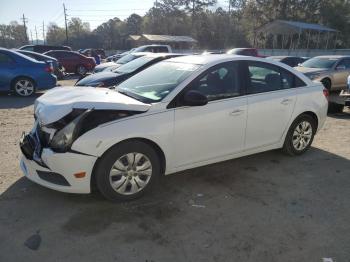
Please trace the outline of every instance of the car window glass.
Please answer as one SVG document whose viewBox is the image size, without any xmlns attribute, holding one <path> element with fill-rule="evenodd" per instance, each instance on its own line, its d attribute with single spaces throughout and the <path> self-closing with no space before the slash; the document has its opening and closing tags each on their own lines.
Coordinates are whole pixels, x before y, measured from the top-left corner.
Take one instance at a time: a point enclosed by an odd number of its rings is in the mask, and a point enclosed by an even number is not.
<svg viewBox="0 0 350 262">
<path fill-rule="evenodd" d="M 13 60 L 10 56 L 6 54 L 0 53 L 0 64 L 8 64 L 13 62 Z"/>
<path fill-rule="evenodd" d="M 190 90 L 194 90 L 199 92 L 207 96 L 208 100 L 210 101 L 232 97 L 239 96 L 240 94 L 240 89 L 238 73 L 238 63 L 226 63 L 219 66 L 215 66 L 214 68 L 209 70 L 205 75 L 195 80 L 190 86 Z"/>
<path fill-rule="evenodd" d="M 31 51 L 35 50 L 34 49 L 34 47 L 32 46 L 29 46 L 22 48 L 22 50 Z"/>
<path fill-rule="evenodd" d="M 346 59 L 348 58 L 344 59 L 336 66 L 345 66 L 346 69 L 350 69 L 350 59 Z"/>
<path fill-rule="evenodd" d="M 290 73 L 276 66 L 271 65 L 263 63 L 253 63 L 249 62 L 248 65 L 249 76 L 248 93 L 251 94 L 259 93 L 278 90 L 291 88 L 294 87 L 293 82 L 294 76 Z"/>
</svg>

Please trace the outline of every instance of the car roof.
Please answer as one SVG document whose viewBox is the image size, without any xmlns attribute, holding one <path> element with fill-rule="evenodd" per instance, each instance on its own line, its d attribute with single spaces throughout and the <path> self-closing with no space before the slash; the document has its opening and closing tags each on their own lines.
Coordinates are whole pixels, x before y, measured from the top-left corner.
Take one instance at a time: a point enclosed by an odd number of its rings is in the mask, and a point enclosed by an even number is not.
<svg viewBox="0 0 350 262">
<path fill-rule="evenodd" d="M 168 61 L 178 62 L 185 63 L 197 64 L 201 65 L 208 64 L 216 62 L 221 62 L 232 60 L 238 60 L 241 58 L 247 59 L 247 56 L 236 55 L 228 54 L 212 54 L 210 55 L 194 55 L 182 56 L 174 58 L 169 59 Z M 264 61 L 266 60 L 260 59 L 255 59 L 258 60 Z"/>
<path fill-rule="evenodd" d="M 171 56 L 175 57 L 179 56 L 183 56 L 186 54 L 176 53 L 151 53 L 151 52 L 147 54 L 144 56 L 151 57 L 161 57 L 165 56 L 163 57 Z"/>
<path fill-rule="evenodd" d="M 350 56 L 344 55 L 324 55 L 320 56 L 313 57 L 316 58 L 316 57 L 319 58 L 330 58 L 335 59 L 346 58 L 350 58 Z"/>
<path fill-rule="evenodd" d="M 19 52 L 16 51 L 18 50 L 12 50 L 4 48 L 1 48 L 0 46 L 0 51 L 2 51 L 8 54 L 12 54 L 18 56 L 23 59 L 28 60 L 35 63 L 39 63 L 41 62 L 34 59 Z"/>
</svg>

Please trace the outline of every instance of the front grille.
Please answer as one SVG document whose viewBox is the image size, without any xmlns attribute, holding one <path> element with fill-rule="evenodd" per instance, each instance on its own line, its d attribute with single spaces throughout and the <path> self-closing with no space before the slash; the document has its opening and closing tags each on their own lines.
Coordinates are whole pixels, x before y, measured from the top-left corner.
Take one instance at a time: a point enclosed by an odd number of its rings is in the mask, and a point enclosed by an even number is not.
<svg viewBox="0 0 350 262">
<path fill-rule="evenodd" d="M 37 170 L 36 173 L 37 171 L 38 176 L 42 179 L 46 181 L 57 185 L 66 186 L 70 186 L 69 182 L 65 179 L 65 177 L 57 173 L 51 172 L 49 172 Z"/>
</svg>

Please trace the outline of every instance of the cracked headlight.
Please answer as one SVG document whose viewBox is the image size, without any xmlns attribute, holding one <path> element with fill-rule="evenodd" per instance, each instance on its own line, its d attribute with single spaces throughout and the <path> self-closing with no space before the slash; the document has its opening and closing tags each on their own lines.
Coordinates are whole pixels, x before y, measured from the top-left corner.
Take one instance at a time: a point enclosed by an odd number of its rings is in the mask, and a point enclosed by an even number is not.
<svg viewBox="0 0 350 262">
<path fill-rule="evenodd" d="M 68 150 L 77 137 L 79 133 L 82 121 L 91 111 L 92 110 L 88 110 L 83 113 L 70 122 L 70 123 L 60 130 L 55 134 L 50 142 L 50 147 L 51 147 L 55 150 L 60 152 L 64 152 Z"/>
</svg>

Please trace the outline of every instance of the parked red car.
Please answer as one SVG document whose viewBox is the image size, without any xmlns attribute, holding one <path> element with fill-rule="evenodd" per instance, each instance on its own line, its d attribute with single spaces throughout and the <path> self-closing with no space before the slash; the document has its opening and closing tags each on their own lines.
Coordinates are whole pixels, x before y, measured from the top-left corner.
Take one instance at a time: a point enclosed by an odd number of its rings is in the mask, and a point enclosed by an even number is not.
<svg viewBox="0 0 350 262">
<path fill-rule="evenodd" d="M 70 73 L 76 73 L 80 75 L 85 75 L 88 71 L 92 71 L 96 65 L 95 59 L 92 57 L 87 57 L 77 52 L 70 51 L 52 50 L 54 51 L 49 51 L 43 54 L 53 57 L 57 59 L 61 65 L 65 68 L 65 72 Z"/>
</svg>

